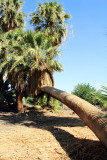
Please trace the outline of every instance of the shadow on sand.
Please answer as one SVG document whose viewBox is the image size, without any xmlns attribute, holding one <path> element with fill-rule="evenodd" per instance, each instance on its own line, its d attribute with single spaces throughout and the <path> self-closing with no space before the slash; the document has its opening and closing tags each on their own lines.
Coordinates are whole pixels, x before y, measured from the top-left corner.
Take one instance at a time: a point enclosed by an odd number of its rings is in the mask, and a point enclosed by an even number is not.
<svg viewBox="0 0 107 160">
<path fill-rule="evenodd" d="M 32 127 L 39 128 L 46 130 L 47 130 L 53 134 L 53 135 L 60 144 L 61 147 L 65 150 L 69 157 L 73 160 L 107 160 L 107 151 L 105 147 L 98 141 L 96 141 L 85 139 L 78 139 L 68 132 L 62 129 L 58 128 L 59 127 L 74 127 L 79 126 L 84 127 L 85 125 L 79 118 L 69 117 L 61 117 L 49 116 L 45 116 L 43 111 L 37 112 L 39 111 L 29 111 L 29 112 L 22 114 L 16 114 L 12 113 L 8 114 L 0 114 L 0 122 L 5 121 L 5 123 L 18 124 L 24 125 L 28 127 Z M 29 123 L 26 122 L 30 121 L 29 122 Z"/>
</svg>

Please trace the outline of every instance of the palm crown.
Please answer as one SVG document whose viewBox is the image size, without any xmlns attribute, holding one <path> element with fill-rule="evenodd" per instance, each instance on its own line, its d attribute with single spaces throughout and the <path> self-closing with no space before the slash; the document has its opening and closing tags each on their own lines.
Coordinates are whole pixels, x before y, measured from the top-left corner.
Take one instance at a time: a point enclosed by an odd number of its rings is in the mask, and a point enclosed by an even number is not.
<svg viewBox="0 0 107 160">
<path fill-rule="evenodd" d="M 38 7 L 36 12 L 31 14 L 31 19 L 30 23 L 34 25 L 36 31 L 44 31 L 46 36 L 50 36 L 55 39 L 53 41 L 53 46 L 57 45 L 61 43 L 63 38 L 66 33 L 66 28 L 65 23 L 66 19 L 70 18 L 70 15 L 65 13 L 64 10 L 60 4 L 59 5 L 57 1 L 50 1 L 52 2 L 47 2 L 43 4 L 40 4 L 39 7 Z"/>
<path fill-rule="evenodd" d="M 24 25 L 24 21 L 23 19 L 25 16 L 25 14 L 20 10 L 23 3 L 22 1 L 14 0 L 1 0 L 0 9 L 0 25 L 3 32 L 7 32 L 7 31 L 21 27 L 25 26 Z"/>
<path fill-rule="evenodd" d="M 18 31 L 11 31 L 7 33 L 7 36 L 5 33 L 5 39 L 1 38 L 2 39 L 1 43 L 4 43 L 4 41 L 8 41 L 7 42 L 1 49 L 1 53 L 3 53 L 3 49 L 6 48 L 8 49 L 6 51 L 5 49 L 5 54 L 3 54 L 3 62 L 1 58 L 1 70 L 4 71 L 8 72 L 8 76 L 11 78 L 12 82 L 15 86 L 16 89 L 17 87 L 17 85 L 21 84 L 23 90 L 23 84 L 28 83 L 31 87 L 31 79 L 33 76 L 33 79 L 37 77 L 37 82 L 35 79 L 35 87 L 33 87 L 33 90 L 36 90 L 36 86 L 38 89 L 38 86 L 42 85 L 42 81 L 43 75 L 47 74 L 50 79 L 51 87 L 53 84 L 53 76 L 52 76 L 54 71 L 59 71 L 63 70 L 62 65 L 57 61 L 53 58 L 54 59 L 51 58 L 52 52 L 54 56 L 56 56 L 60 53 L 56 50 L 52 48 L 54 47 L 49 46 L 48 40 L 44 37 L 43 32 L 40 32 L 36 33 L 32 31 L 28 31 L 26 32 L 20 29 L 16 30 Z M 38 85 L 38 80 L 40 82 Z M 45 76 L 44 75 L 44 80 L 45 78 Z M 44 81 L 43 84 L 45 83 Z"/>
<path fill-rule="evenodd" d="M 31 22 L 35 27 L 36 32 L 34 31 L 25 31 L 21 29 L 16 29 L 23 27 L 24 23 L 23 18 L 25 14 L 19 10 L 23 2 L 16 0 L 1 0 L 0 11 L 0 22 L 1 28 L 3 32 L 0 36 L 0 72 L 7 75 L 11 82 L 11 84 L 16 91 L 16 97 L 18 104 L 18 110 L 23 109 L 22 99 L 23 93 L 27 95 L 36 95 L 40 94 L 40 87 L 43 85 L 53 86 L 54 84 L 53 73 L 56 71 L 62 71 L 63 69 L 62 65 L 55 58 L 61 53 L 57 50 L 62 41 L 66 32 L 66 28 L 65 23 L 66 19 L 70 17 L 68 14 L 64 13 L 63 8 L 56 2 L 47 2 L 39 6 L 36 13 L 34 13 L 30 16 L 32 17 Z"/>
</svg>

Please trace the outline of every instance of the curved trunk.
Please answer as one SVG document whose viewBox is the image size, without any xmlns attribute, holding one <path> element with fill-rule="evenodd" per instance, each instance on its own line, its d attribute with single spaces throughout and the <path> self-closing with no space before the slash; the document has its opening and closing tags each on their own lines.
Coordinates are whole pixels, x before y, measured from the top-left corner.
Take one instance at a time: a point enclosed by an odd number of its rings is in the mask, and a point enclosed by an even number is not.
<svg viewBox="0 0 107 160">
<path fill-rule="evenodd" d="M 56 89 L 52 87 L 47 86 L 43 86 L 42 88 L 41 86 L 41 91 L 42 91 L 46 93 L 59 100 L 73 110 L 86 124 L 95 134 L 106 147 L 107 147 L 107 116 L 100 110 L 94 106 L 82 99 L 74 95 L 66 93 L 66 92 Z"/>
</svg>

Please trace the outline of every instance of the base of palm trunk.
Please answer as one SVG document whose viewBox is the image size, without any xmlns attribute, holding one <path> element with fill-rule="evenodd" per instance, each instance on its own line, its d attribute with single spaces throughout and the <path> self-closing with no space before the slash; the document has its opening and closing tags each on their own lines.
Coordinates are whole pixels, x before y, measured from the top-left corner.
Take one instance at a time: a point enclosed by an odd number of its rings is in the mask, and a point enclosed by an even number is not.
<svg viewBox="0 0 107 160">
<path fill-rule="evenodd" d="M 24 112 L 23 99 L 22 101 L 23 98 L 21 94 L 19 93 L 17 93 L 17 107 L 18 113 L 24 113 Z"/>
<path fill-rule="evenodd" d="M 18 113 L 24 113 L 24 107 L 23 106 L 19 106 L 17 107 Z"/>
</svg>

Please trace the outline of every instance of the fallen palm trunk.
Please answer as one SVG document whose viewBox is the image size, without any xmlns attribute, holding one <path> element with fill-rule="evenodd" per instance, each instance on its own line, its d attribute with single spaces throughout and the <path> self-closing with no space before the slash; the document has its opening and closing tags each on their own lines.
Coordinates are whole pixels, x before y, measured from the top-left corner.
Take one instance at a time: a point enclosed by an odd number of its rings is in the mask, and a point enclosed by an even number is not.
<svg viewBox="0 0 107 160">
<path fill-rule="evenodd" d="M 94 106 L 82 99 L 76 96 L 65 92 L 54 88 L 52 87 L 47 86 L 43 86 L 42 88 L 41 86 L 41 91 L 42 91 L 46 93 L 59 100 L 66 105 L 76 113 L 86 124 L 95 134 L 99 139 L 106 147 L 107 149 L 107 116 L 100 110 Z"/>
</svg>

